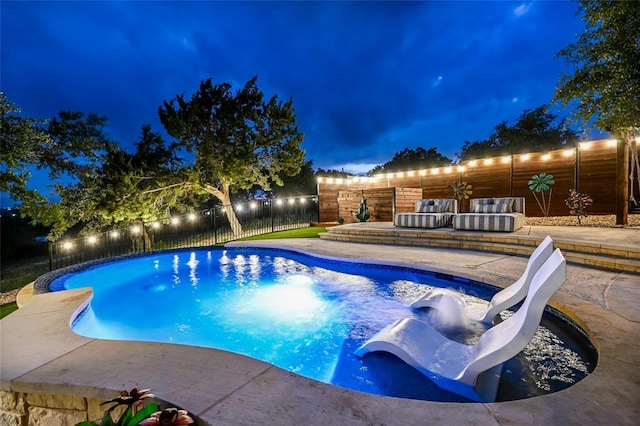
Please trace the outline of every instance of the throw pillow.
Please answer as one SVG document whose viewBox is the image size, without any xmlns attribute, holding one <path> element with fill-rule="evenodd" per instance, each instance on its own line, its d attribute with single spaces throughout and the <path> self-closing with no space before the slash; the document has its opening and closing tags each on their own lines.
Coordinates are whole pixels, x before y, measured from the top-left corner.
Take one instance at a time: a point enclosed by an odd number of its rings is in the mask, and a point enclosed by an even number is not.
<svg viewBox="0 0 640 426">
<path fill-rule="evenodd" d="M 479 204 L 481 205 L 477 205 L 474 209 L 474 213 L 507 213 L 507 204 Z"/>
</svg>

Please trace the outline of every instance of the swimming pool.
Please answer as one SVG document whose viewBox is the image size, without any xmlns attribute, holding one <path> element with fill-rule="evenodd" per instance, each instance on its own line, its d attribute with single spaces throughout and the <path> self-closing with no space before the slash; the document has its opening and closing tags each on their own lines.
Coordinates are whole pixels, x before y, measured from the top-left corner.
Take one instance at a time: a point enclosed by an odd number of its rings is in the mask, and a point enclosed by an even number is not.
<svg viewBox="0 0 640 426">
<path fill-rule="evenodd" d="M 359 359 L 353 352 L 377 331 L 394 321 L 409 316 L 430 322 L 429 311 L 408 309 L 408 303 L 431 287 L 448 287 L 465 293 L 467 297 L 488 299 L 498 289 L 471 280 L 407 267 L 389 266 L 317 257 L 282 249 L 213 248 L 209 249 L 158 253 L 100 265 L 57 278 L 49 287 L 54 290 L 94 286 L 94 296 L 90 305 L 72 322 L 75 333 L 94 338 L 150 341 L 193 345 L 221 349 L 257 358 L 309 378 L 360 391 L 391 396 L 438 401 L 467 401 L 461 397 L 442 390 L 425 377 L 392 355 L 378 353 Z M 536 336 L 522 353 L 505 364 L 497 400 L 519 399 L 564 389 L 584 377 L 595 368 L 597 357 L 595 350 L 583 333 L 555 311 L 546 313 Z M 474 339 L 473 335 L 454 336 L 459 339 Z"/>
</svg>

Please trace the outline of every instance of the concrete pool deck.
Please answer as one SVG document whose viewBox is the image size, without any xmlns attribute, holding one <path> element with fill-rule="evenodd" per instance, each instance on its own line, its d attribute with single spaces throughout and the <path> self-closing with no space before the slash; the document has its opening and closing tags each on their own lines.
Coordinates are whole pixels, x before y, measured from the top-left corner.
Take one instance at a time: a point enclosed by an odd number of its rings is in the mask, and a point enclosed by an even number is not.
<svg viewBox="0 0 640 426">
<path fill-rule="evenodd" d="M 75 335 L 69 328 L 69 320 L 91 293 L 86 289 L 35 295 L 29 303 L 0 322 L 0 390 L 14 392 L 71 395 L 108 399 L 121 389 L 147 386 L 159 397 L 191 411 L 206 424 L 225 425 L 316 425 L 353 424 L 370 425 L 479 424 L 600 424 L 635 425 L 640 414 L 640 275 L 569 264 L 567 281 L 551 300 L 553 304 L 578 319 L 591 333 L 599 350 L 599 362 L 594 372 L 584 380 L 560 392 L 523 400 L 495 403 L 444 403 L 384 397 L 347 390 L 301 377 L 260 361 L 218 350 L 165 344 L 98 340 Z M 451 273 L 502 286 L 508 285 L 518 277 L 526 264 L 526 256 L 443 248 L 393 246 L 351 243 L 311 239 L 296 239 L 234 243 L 230 245 L 288 247 L 324 256 L 391 262 Z M 609 229 L 602 237 L 612 244 L 640 245 L 640 229 Z M 575 236 L 562 229 L 562 238 L 588 239 L 584 228 L 575 228 Z M 153 312 L 141 312 L 138 321 L 152 321 Z"/>
</svg>

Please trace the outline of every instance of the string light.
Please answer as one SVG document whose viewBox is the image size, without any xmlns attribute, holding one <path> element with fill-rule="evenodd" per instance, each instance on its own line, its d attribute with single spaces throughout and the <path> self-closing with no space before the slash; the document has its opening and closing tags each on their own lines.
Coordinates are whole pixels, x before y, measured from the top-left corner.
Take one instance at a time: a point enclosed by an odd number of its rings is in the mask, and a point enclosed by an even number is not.
<svg viewBox="0 0 640 426">
<path fill-rule="evenodd" d="M 89 236 L 88 239 L 88 243 L 93 245 L 94 244 L 97 242 L 97 237 L 93 236 Z"/>
<path fill-rule="evenodd" d="M 509 163 L 511 160 L 511 156 L 504 156 L 501 158 L 501 162 L 504 163 Z"/>
<path fill-rule="evenodd" d="M 488 158 L 488 159 L 483 160 L 483 164 L 486 165 L 491 165 L 493 163 L 493 159 L 492 158 Z"/>
<path fill-rule="evenodd" d="M 174 217 L 175 218 L 171 218 L 171 224 L 174 225 L 178 225 L 179 223 L 179 219 Z"/>
<path fill-rule="evenodd" d="M 563 151 L 563 156 L 568 157 L 573 155 L 574 154 L 574 150 L 572 149 L 567 149 Z"/>
<path fill-rule="evenodd" d="M 194 221 L 196 219 L 196 215 L 194 213 L 190 213 L 189 215 L 188 213 L 188 218 L 190 221 Z"/>
<path fill-rule="evenodd" d="M 547 161 L 551 158 L 550 154 L 546 153 L 548 154 L 541 155 L 543 156 L 541 157 L 543 161 Z"/>
<path fill-rule="evenodd" d="M 476 160 L 472 160 L 468 162 L 468 165 L 471 167 L 475 167 L 477 165 L 477 161 Z"/>
</svg>

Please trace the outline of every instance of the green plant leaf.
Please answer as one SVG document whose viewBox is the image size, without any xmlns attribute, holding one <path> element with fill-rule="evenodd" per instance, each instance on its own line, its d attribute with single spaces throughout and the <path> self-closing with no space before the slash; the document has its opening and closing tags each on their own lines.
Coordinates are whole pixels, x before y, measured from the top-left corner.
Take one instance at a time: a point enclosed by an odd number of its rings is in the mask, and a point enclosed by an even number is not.
<svg viewBox="0 0 640 426">
<path fill-rule="evenodd" d="M 125 411 L 120 418 L 117 423 L 117 426 L 123 426 L 128 425 L 130 420 L 133 416 L 132 408 L 129 406 Z"/>
<path fill-rule="evenodd" d="M 158 404 L 149 404 L 137 412 L 134 416 L 129 419 L 128 423 L 127 423 L 122 426 L 135 426 L 143 420 L 145 419 L 155 412 L 160 410 Z"/>
<path fill-rule="evenodd" d="M 116 426 L 115 422 L 113 420 L 109 411 L 107 409 L 104 414 L 100 424 L 100 426 Z"/>
</svg>

